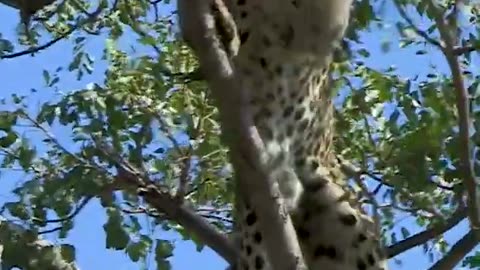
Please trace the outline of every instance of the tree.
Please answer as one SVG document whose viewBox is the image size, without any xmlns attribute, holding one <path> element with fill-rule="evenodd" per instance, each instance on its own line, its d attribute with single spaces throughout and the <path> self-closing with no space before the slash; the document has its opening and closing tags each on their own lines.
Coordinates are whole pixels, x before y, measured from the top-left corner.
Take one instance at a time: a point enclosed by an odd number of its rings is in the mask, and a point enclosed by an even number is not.
<svg viewBox="0 0 480 270">
<path fill-rule="evenodd" d="M 73 46 L 72 58 L 57 70 L 42 70 L 45 87 L 56 95 L 33 108 L 29 102 L 39 91 L 33 90 L 27 95 L 15 94 L 3 100 L 0 115 L 0 146 L 2 171 L 19 170 L 26 173 L 27 178 L 10 191 L 14 198 L 3 204 L 0 228 L 2 243 L 2 267 L 9 269 L 13 266 L 25 269 L 75 269 L 75 243 L 56 245 L 43 239 L 64 239 L 75 227 L 75 217 L 89 204 L 97 200 L 106 211 L 107 221 L 103 227 L 106 239 L 106 248 L 125 251 L 132 261 L 145 262 L 150 254 L 155 254 L 155 268 L 169 270 L 174 244 L 145 230 L 150 225 L 175 232 L 203 247 L 207 245 L 227 261 L 233 261 L 236 253 L 227 236 L 232 230 L 232 170 L 228 158 L 228 149 L 220 139 L 222 118 L 217 113 L 224 105 L 214 102 L 215 87 L 221 88 L 220 73 L 203 73 L 198 70 L 203 56 L 193 52 L 180 36 L 175 7 L 167 1 L 97 1 L 66 0 L 53 3 L 36 12 L 27 24 L 22 20 L 15 40 L 0 36 L 0 65 L 56 50 L 61 43 Z M 450 269 L 459 264 L 474 268 L 480 266 L 480 254 L 471 252 L 478 244 L 477 236 L 479 224 L 476 179 L 480 169 L 475 148 L 479 142 L 477 117 L 478 79 L 473 63 L 476 58 L 478 6 L 472 1 L 397 0 L 393 2 L 376 0 L 357 0 L 344 51 L 338 54 L 336 67 L 338 151 L 345 160 L 344 169 L 352 178 L 352 186 L 382 229 L 384 240 L 393 263 L 400 254 L 419 245 L 431 262 L 431 269 Z M 105 70 L 103 81 L 96 81 L 78 89 L 58 89 L 65 77 L 72 74 L 81 82 L 99 70 Z M 407 57 L 411 63 L 419 63 L 415 74 L 405 74 L 405 68 L 379 64 L 379 58 L 397 54 Z M 464 220 L 469 220 L 469 231 L 449 242 L 443 236 Z M 102 52 L 93 52 L 88 47 L 88 41 L 106 38 Z M 5 5 L 24 10 L 20 4 L 30 1 L 2 1 Z M 371 40 L 387 32 L 393 36 L 384 41 Z M 212 90 L 204 79 L 217 78 Z M 132 49 L 122 49 L 120 45 L 125 39 Z M 381 51 L 365 46 L 365 42 L 380 47 Z M 398 222 L 405 219 L 410 221 L 407 227 Z M 139 216 L 148 216 L 148 222 L 142 222 Z M 97 53 L 107 66 L 94 58 Z M 196 14 L 193 4 L 188 11 Z"/>
</svg>

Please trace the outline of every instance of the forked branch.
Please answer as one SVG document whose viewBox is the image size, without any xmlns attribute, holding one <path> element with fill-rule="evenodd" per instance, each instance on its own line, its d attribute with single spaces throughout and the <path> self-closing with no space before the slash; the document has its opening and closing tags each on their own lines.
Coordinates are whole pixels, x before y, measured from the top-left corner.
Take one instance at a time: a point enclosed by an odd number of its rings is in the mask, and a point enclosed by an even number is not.
<svg viewBox="0 0 480 270">
<path fill-rule="evenodd" d="M 430 228 L 416 234 L 388 247 L 387 252 L 389 258 L 392 258 L 414 247 L 421 245 L 434 238 L 441 235 L 452 228 L 465 219 L 466 215 L 466 210 L 464 207 L 460 207 L 448 220 L 441 224 L 435 225 Z"/>
<path fill-rule="evenodd" d="M 388 258 L 392 258 L 410 249 L 423 244 L 448 231 L 459 223 L 466 218 L 466 213 L 467 211 L 465 205 L 460 205 L 458 208 L 448 219 L 441 223 L 433 226 L 425 230 L 403 240 L 395 244 L 388 247 L 387 250 Z M 345 160 L 341 157 L 338 157 L 342 167 L 343 172 L 350 177 L 356 178 L 360 178 L 364 172 L 360 169 L 351 164 Z"/>
<path fill-rule="evenodd" d="M 164 214 L 166 218 L 176 222 L 182 226 L 188 231 L 196 236 L 205 244 L 220 255 L 223 258 L 230 263 L 234 263 L 238 256 L 230 241 L 203 217 L 199 215 L 192 209 L 181 203 L 167 192 L 162 190 L 150 181 L 146 172 L 142 171 L 131 164 L 116 153 L 111 146 L 101 141 L 94 138 L 95 143 L 97 147 L 114 165 L 117 171 L 116 180 L 112 184 L 108 193 L 116 190 L 131 191 L 138 192 L 145 200 L 150 205 L 159 213 Z"/>
<path fill-rule="evenodd" d="M 178 0 L 178 10 L 180 21 L 180 25 L 183 35 L 198 57 L 202 71 L 206 78 L 219 109 L 223 138 L 229 147 L 231 160 L 235 170 L 237 183 L 237 195 L 242 196 L 248 195 L 248 200 L 262 218 L 259 222 L 261 230 L 264 234 L 269 260 L 274 269 L 283 270 L 306 269 L 300 250 L 292 222 L 283 205 L 280 193 L 269 173 L 262 170 L 259 166 L 260 162 L 258 153 L 264 147 L 258 133 L 252 122 L 251 112 L 247 109 L 246 93 L 239 88 L 235 80 L 235 74 L 229 59 L 229 54 L 235 53 L 235 46 L 230 46 L 232 42 L 238 42 L 235 36 L 228 36 L 228 34 L 237 34 L 235 29 L 222 29 L 226 27 L 235 27 L 233 21 L 227 22 L 231 18 L 223 15 L 226 10 L 221 0 Z M 219 22 L 218 19 L 227 21 Z"/>
<path fill-rule="evenodd" d="M 459 116 L 458 123 L 459 121 L 460 157 L 461 165 L 460 169 L 463 177 L 463 182 L 467 195 L 468 214 L 472 230 L 476 231 L 480 230 L 480 222 L 479 211 L 477 203 L 477 186 L 474 172 L 471 160 L 471 150 L 469 129 L 471 120 L 470 115 L 469 100 L 467 91 L 465 87 L 461 68 L 457 57 L 454 52 L 457 36 L 453 36 L 452 32 L 457 32 L 456 29 L 450 29 L 447 25 L 443 16 L 443 12 L 439 8 L 436 3 L 430 0 L 430 8 L 433 12 L 440 35 L 444 45 L 440 48 L 446 59 L 451 72 L 454 89 L 456 97 L 456 104 Z"/>
<path fill-rule="evenodd" d="M 480 229 L 480 221 L 479 208 L 477 204 L 477 185 L 471 160 L 471 150 L 469 128 L 471 122 L 468 93 L 465 87 L 462 72 L 458 58 L 459 53 L 466 50 L 457 47 L 458 33 L 456 27 L 457 23 L 456 13 L 459 9 L 457 5 L 449 17 L 450 23 L 447 24 L 444 17 L 444 12 L 435 1 L 429 1 L 429 9 L 434 18 L 439 33 L 441 41 L 438 41 L 429 36 L 426 32 L 418 29 L 414 24 L 412 19 L 408 16 L 403 8 L 399 3 L 399 1 L 395 1 L 395 5 L 400 14 L 414 30 L 418 35 L 425 39 L 428 43 L 433 45 L 443 53 L 450 69 L 456 98 L 456 105 L 458 113 L 458 117 L 460 148 L 460 171 L 462 175 L 462 181 L 467 194 L 467 211 L 472 229 L 476 231 Z M 456 5 L 461 4 L 457 0 Z"/>
</svg>

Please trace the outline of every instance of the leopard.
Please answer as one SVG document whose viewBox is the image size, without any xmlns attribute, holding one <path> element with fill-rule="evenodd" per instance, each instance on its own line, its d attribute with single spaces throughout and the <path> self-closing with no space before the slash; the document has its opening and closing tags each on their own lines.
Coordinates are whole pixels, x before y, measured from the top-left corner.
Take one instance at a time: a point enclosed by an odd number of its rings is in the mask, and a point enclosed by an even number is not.
<svg viewBox="0 0 480 270">
<path fill-rule="evenodd" d="M 334 149 L 335 125 L 332 79 L 333 54 L 343 39 L 349 23 L 353 0 L 224 0 L 235 22 L 240 43 L 238 50 L 232 58 L 232 65 L 241 90 L 246 91 L 255 126 L 266 148 L 261 154 L 261 165 L 271 172 L 277 182 L 288 212 L 291 216 L 303 257 L 309 270 L 387 270 L 387 259 L 382 244 L 369 216 L 363 211 L 348 188 L 348 177 L 342 173 L 341 164 Z M 238 245 L 241 255 L 233 270 L 273 270 L 266 253 L 263 235 L 258 225 L 262 220 L 248 200 L 248 195 L 236 205 L 237 217 Z"/>
</svg>

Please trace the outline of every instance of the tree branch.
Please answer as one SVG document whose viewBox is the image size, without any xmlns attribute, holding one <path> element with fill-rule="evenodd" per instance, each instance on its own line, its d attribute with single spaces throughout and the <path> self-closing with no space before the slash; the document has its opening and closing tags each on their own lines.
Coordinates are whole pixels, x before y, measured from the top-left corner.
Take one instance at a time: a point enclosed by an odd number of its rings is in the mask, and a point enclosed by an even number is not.
<svg viewBox="0 0 480 270">
<path fill-rule="evenodd" d="M 455 226 L 466 217 L 467 210 L 465 206 L 461 205 L 452 215 L 449 219 L 442 223 L 426 230 L 422 232 L 418 233 L 391 246 L 387 248 L 388 259 L 394 257 L 414 247 L 422 244 L 444 233 L 449 230 Z M 341 157 L 337 156 L 338 159 L 341 165 L 343 172 L 348 176 L 356 178 L 360 177 L 364 172 L 348 162 Z M 376 180 L 381 181 L 381 178 Z"/>
<path fill-rule="evenodd" d="M 32 47 L 28 49 L 14 53 L 4 55 L 0 55 L 0 59 L 6 59 L 15 58 L 21 56 L 35 53 L 40 51 L 46 49 L 51 46 L 70 35 L 72 33 L 76 30 L 77 30 L 77 26 L 78 25 L 74 26 L 65 33 L 42 45 L 38 46 Z"/>
<path fill-rule="evenodd" d="M 32 218 L 33 220 L 34 221 L 42 223 L 42 222 L 49 223 L 59 223 L 71 220 L 75 218 L 83 209 L 93 197 L 89 196 L 90 197 L 85 197 L 75 209 L 69 214 L 64 217 L 62 217 L 55 219 L 50 219 L 42 220 L 34 217 Z"/>
<path fill-rule="evenodd" d="M 418 28 L 414 23 L 412 18 L 408 16 L 406 12 L 398 1 L 399 0 L 394 0 L 394 4 L 401 17 L 408 23 L 409 27 L 413 29 L 417 35 L 418 35 L 424 39 L 429 43 L 434 46 L 438 48 L 443 49 L 443 45 L 439 42 L 433 38 L 425 31 Z M 480 49 L 480 47 L 473 45 L 467 45 L 462 47 L 458 46 L 454 46 L 452 51 L 454 56 L 459 56 L 463 54 L 469 53 Z"/>
<path fill-rule="evenodd" d="M 476 47 L 473 45 L 466 45 L 468 46 L 461 47 L 457 47 L 453 49 L 454 54 L 458 56 L 464 54 L 479 50 L 480 50 L 480 47 Z"/>
<path fill-rule="evenodd" d="M 94 138 L 93 138 L 99 150 L 102 151 L 106 158 L 112 162 L 117 170 L 117 176 L 109 191 L 118 190 L 128 191 L 134 189 L 139 195 L 144 197 L 145 201 L 160 213 L 164 213 L 167 218 L 183 226 L 186 230 L 195 235 L 204 243 L 230 263 L 234 263 L 238 257 L 237 252 L 231 243 L 224 234 L 219 233 L 216 228 L 199 215 L 185 205 L 180 203 L 167 192 L 162 191 L 149 180 L 145 172 L 140 171 L 121 157 L 108 145 Z"/>
<path fill-rule="evenodd" d="M 434 38 L 430 37 L 428 33 L 418 28 L 415 24 L 412 18 L 408 16 L 406 12 L 399 2 L 399 0 L 394 0 L 394 4 L 401 17 L 406 21 L 409 27 L 415 31 L 415 33 L 421 37 L 426 41 L 432 45 L 441 49 L 443 48 L 441 43 L 434 39 Z"/>
<path fill-rule="evenodd" d="M 145 199 L 147 203 L 159 211 L 166 214 L 169 219 L 179 223 L 181 225 L 189 232 L 197 236 L 200 240 L 211 248 L 232 265 L 238 257 L 237 251 L 227 237 L 223 234 L 219 233 L 217 229 L 202 217 L 186 206 L 178 204 L 178 200 L 176 200 L 163 191 L 162 193 L 156 185 L 149 185 L 144 188 L 141 188 L 140 193 Z"/>
<path fill-rule="evenodd" d="M 395 188 L 394 186 L 376 175 L 361 168 L 356 167 L 356 166 L 345 159 L 341 155 L 337 155 L 337 159 L 341 165 L 341 168 L 344 174 L 355 179 L 358 184 L 360 178 L 364 175 L 378 182 L 382 185 L 388 186 L 390 188 Z M 424 211 L 435 217 L 442 217 L 442 215 L 435 209 L 427 206 L 422 208 L 408 209 L 401 209 L 396 206 L 396 201 L 392 201 L 393 206 L 398 208 L 396 209 L 408 212 L 412 214 L 415 212 L 414 216 L 418 215 L 417 211 Z M 414 197 L 412 197 L 409 191 L 405 189 L 399 189 L 395 189 L 400 192 L 404 197 L 405 195 L 405 200 L 415 202 Z M 378 204 L 375 206 L 372 202 L 373 208 L 378 208 Z M 439 188 L 443 188 L 444 187 L 439 187 L 437 183 L 433 183 Z M 365 187 L 361 187 L 364 191 L 365 194 Z M 376 190 L 380 188 L 380 186 L 374 189 Z M 372 194 L 376 194 L 375 190 Z M 401 203 L 404 200 L 400 200 Z M 372 199 L 369 200 L 372 201 Z"/>
<path fill-rule="evenodd" d="M 442 39 L 445 45 L 441 49 L 446 59 L 451 72 L 456 96 L 456 104 L 459 116 L 459 134 L 461 147 L 460 148 L 460 169 L 463 176 L 463 183 L 466 189 L 467 197 L 468 214 L 472 229 L 476 231 L 480 229 L 480 221 L 476 199 L 477 199 L 477 186 L 472 164 L 471 159 L 471 150 L 469 130 L 470 122 L 470 113 L 468 93 L 465 88 L 461 68 L 457 58 L 454 52 L 454 48 L 456 40 L 452 37 L 449 27 L 447 26 L 443 17 L 443 12 L 431 0 L 430 7 L 434 14 L 435 20 Z"/>
<path fill-rule="evenodd" d="M 15 58 L 21 56 L 35 53 L 48 48 L 63 39 L 67 37 L 75 31 L 84 25 L 91 22 L 95 21 L 101 13 L 103 9 L 102 5 L 99 5 L 95 11 L 91 14 L 88 14 L 87 18 L 81 19 L 67 31 L 59 36 L 42 45 L 37 46 L 21 51 L 9 54 L 4 55 L 0 55 L 0 59 L 8 59 Z M 111 12 L 116 11 L 116 1 L 110 11 Z"/>
<path fill-rule="evenodd" d="M 264 235 L 269 261 L 274 269 L 283 270 L 306 269 L 292 222 L 282 203 L 282 197 L 269 172 L 263 171 L 259 166 L 260 162 L 259 155 L 263 145 L 258 133 L 252 122 L 251 112 L 247 109 L 247 102 L 246 91 L 242 91 L 235 80 L 235 75 L 227 55 L 227 51 L 232 55 L 236 50 L 232 44 L 239 44 L 235 29 L 219 29 L 215 27 L 236 27 L 229 17 L 223 4 L 220 0 L 178 0 L 178 9 L 181 30 L 185 39 L 197 54 L 202 71 L 206 78 L 219 109 L 223 138 L 230 149 L 230 156 L 236 175 L 236 191 L 237 199 L 249 202 L 261 218 L 259 222 L 260 228 Z M 217 21 L 215 15 L 222 17 L 227 21 Z M 213 6 L 216 10 L 214 15 L 209 8 Z M 218 35 L 219 31 L 228 35 Z M 227 36 L 233 33 L 234 36 Z"/>
<path fill-rule="evenodd" d="M 450 270 L 454 268 L 467 254 L 477 246 L 478 242 L 476 238 L 476 233 L 471 229 L 464 237 L 454 244 L 450 250 L 443 258 L 436 262 L 433 266 L 428 269 L 430 270 Z"/>
<path fill-rule="evenodd" d="M 387 252 L 389 258 L 394 257 L 412 248 L 422 244 L 444 233 L 454 227 L 466 217 L 466 211 L 465 207 L 460 207 L 449 219 L 442 223 L 425 230 L 388 247 Z"/>
</svg>

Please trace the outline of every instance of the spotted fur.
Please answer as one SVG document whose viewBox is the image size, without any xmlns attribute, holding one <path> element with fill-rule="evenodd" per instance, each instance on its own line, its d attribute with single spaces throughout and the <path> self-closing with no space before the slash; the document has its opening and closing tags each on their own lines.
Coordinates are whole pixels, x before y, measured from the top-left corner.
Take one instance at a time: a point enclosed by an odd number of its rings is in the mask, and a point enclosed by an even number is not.
<svg viewBox="0 0 480 270">
<path fill-rule="evenodd" d="M 262 157 L 262 165 L 273 171 L 292 218 L 305 259 L 310 270 L 382 270 L 387 269 L 382 249 L 370 224 L 370 219 L 351 203 L 352 199 L 346 189 L 346 177 L 342 174 L 333 151 L 334 120 L 331 88 L 329 84 L 329 70 L 333 50 L 343 36 L 348 23 L 352 0 L 228 0 L 227 4 L 235 19 L 241 44 L 238 53 L 233 60 L 237 76 L 243 90 L 248 91 L 255 124 L 266 147 Z M 255 210 L 248 207 L 249 203 L 245 201 L 237 205 L 241 235 L 240 248 L 245 259 L 236 266 L 237 270 L 272 269 L 265 254 L 262 234 L 257 225 L 260 219 Z"/>
</svg>

